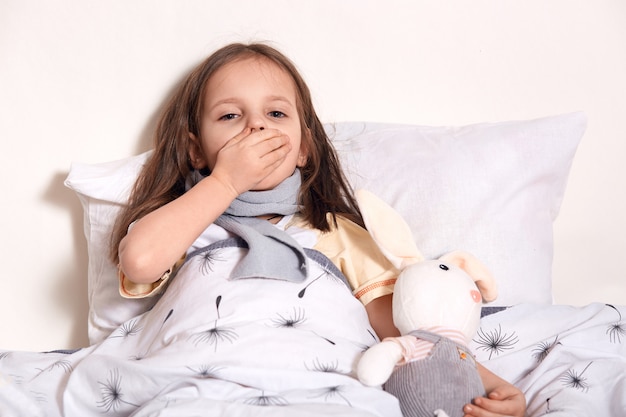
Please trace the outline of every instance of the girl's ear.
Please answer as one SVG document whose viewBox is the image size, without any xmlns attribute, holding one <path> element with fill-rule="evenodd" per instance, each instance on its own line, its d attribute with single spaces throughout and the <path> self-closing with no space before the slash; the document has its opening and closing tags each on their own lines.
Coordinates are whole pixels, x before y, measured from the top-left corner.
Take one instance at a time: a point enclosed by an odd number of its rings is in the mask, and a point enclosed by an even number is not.
<svg viewBox="0 0 626 417">
<path fill-rule="evenodd" d="M 193 134 L 189 132 L 189 142 L 188 151 L 189 159 L 191 164 L 194 169 L 201 169 L 206 167 L 207 165 L 205 157 L 200 145 L 200 140 Z"/>
<path fill-rule="evenodd" d="M 302 145 L 301 146 L 299 156 L 296 163 L 297 167 L 301 168 L 305 166 L 308 160 L 308 152 L 304 151 Z"/>
<path fill-rule="evenodd" d="M 309 143 L 311 143 L 312 137 L 311 132 L 309 128 L 305 128 L 304 137 L 301 139 L 300 144 L 299 154 L 296 165 L 301 168 L 305 166 L 308 160 L 309 152 Z"/>
</svg>

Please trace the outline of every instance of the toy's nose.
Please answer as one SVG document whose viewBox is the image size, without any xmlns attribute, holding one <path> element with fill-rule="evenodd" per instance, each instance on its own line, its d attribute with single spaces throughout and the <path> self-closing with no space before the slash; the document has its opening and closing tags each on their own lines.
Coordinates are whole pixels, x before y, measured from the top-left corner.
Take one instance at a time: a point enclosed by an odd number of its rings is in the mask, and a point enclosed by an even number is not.
<svg viewBox="0 0 626 417">
<path fill-rule="evenodd" d="M 470 293 L 471 297 L 475 303 L 478 303 L 482 301 L 482 298 L 480 292 L 476 290 L 471 290 Z"/>
</svg>

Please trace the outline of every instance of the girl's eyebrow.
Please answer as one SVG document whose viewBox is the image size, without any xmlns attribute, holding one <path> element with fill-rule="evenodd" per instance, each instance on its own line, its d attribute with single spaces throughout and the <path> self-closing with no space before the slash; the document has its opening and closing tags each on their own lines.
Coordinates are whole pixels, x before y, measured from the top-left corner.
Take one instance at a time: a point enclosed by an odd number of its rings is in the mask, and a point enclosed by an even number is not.
<svg viewBox="0 0 626 417">
<path fill-rule="evenodd" d="M 214 103 L 210 108 L 211 110 L 223 104 L 235 104 L 240 102 L 240 99 L 233 97 L 222 99 Z M 271 95 L 266 97 L 266 101 L 278 101 L 283 102 L 291 106 L 295 105 L 285 96 L 277 95 Z"/>
<path fill-rule="evenodd" d="M 235 98 L 227 98 L 218 101 L 214 103 L 210 106 L 210 109 L 213 109 L 223 104 L 229 104 L 238 103 L 236 102 L 240 101 Z"/>
<path fill-rule="evenodd" d="M 281 101 L 286 103 L 290 105 L 293 105 L 292 101 L 287 98 L 283 96 L 276 95 L 272 95 L 267 97 L 268 101 Z"/>
</svg>

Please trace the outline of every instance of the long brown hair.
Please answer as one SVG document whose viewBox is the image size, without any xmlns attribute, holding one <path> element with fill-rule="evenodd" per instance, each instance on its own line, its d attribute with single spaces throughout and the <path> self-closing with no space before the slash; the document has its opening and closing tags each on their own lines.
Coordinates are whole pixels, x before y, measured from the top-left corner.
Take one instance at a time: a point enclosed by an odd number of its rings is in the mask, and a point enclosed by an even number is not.
<svg viewBox="0 0 626 417">
<path fill-rule="evenodd" d="M 118 262 L 118 247 L 131 223 L 182 195 L 185 191 L 185 180 L 192 169 L 188 154 L 190 133 L 200 138 L 200 126 L 205 88 L 209 79 L 218 69 L 233 61 L 253 57 L 270 60 L 291 76 L 295 84 L 298 113 L 302 129 L 302 139 L 308 152 L 308 158 L 305 166 L 301 168 L 302 180 L 298 201 L 302 207 L 301 214 L 313 227 L 325 231 L 331 230 L 326 214 L 331 213 L 334 223 L 338 214 L 347 217 L 363 226 L 363 222 L 350 186 L 341 169 L 338 157 L 314 109 L 309 89 L 293 63 L 284 55 L 272 47 L 258 43 L 248 44 L 234 43 L 217 50 L 193 70 L 174 93 L 159 120 L 154 137 L 154 151 L 141 171 L 131 192 L 128 204 L 121 212 L 116 221 L 110 241 L 110 257 L 114 262 Z"/>
</svg>

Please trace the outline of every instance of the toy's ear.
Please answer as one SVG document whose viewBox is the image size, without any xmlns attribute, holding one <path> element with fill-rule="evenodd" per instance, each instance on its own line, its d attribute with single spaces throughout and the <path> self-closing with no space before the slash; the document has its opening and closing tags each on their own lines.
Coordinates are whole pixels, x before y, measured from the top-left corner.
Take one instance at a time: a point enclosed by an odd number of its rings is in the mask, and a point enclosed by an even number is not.
<svg viewBox="0 0 626 417">
<path fill-rule="evenodd" d="M 355 195 L 365 224 L 370 234 L 383 253 L 397 269 L 401 270 L 409 265 L 423 260 L 424 259 L 414 242 L 411 231 L 408 225 L 400 215 L 394 209 L 372 193 L 362 189 L 356 191 Z"/>
<path fill-rule="evenodd" d="M 475 282 L 479 290 L 484 301 L 489 302 L 495 300 L 497 296 L 497 286 L 494 277 L 484 264 L 474 256 L 464 251 L 454 251 L 439 257 L 440 260 L 454 264 L 466 272 Z"/>
</svg>

